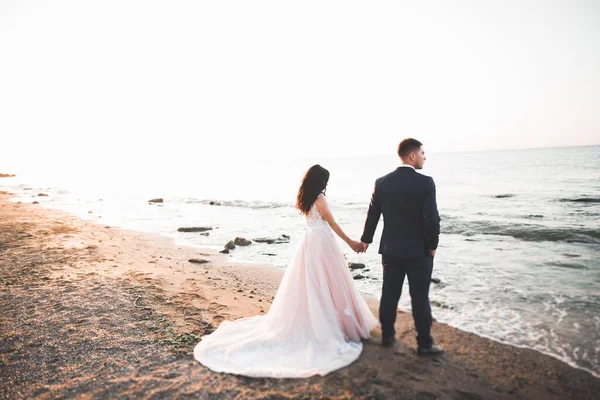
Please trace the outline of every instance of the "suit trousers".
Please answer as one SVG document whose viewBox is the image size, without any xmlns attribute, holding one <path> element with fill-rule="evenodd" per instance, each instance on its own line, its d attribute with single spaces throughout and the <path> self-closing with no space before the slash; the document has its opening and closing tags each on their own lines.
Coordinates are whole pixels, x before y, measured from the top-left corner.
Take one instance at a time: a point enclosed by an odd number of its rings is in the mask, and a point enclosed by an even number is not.
<svg viewBox="0 0 600 400">
<path fill-rule="evenodd" d="M 432 324 L 432 318 L 429 297 L 429 291 L 433 266 L 433 257 L 426 256 L 417 258 L 382 256 L 383 272 L 383 285 L 379 311 L 382 333 L 384 337 L 394 336 L 396 332 L 394 326 L 396 319 L 398 303 L 401 296 L 404 279 L 408 275 L 409 289 L 411 299 L 412 313 L 417 334 L 417 343 L 420 348 L 428 348 L 434 343 L 430 333 Z"/>
</svg>

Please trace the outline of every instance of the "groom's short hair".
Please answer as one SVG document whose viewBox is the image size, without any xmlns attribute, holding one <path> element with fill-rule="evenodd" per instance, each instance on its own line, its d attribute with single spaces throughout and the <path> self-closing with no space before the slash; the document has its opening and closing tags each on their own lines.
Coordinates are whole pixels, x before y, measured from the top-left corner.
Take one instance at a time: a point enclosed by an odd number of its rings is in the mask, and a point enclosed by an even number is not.
<svg viewBox="0 0 600 400">
<path fill-rule="evenodd" d="M 406 138 L 399 143 L 398 150 L 398 155 L 402 158 L 406 158 L 410 153 L 417 152 L 421 148 L 422 144 L 421 142 L 415 139 L 411 138 Z"/>
</svg>

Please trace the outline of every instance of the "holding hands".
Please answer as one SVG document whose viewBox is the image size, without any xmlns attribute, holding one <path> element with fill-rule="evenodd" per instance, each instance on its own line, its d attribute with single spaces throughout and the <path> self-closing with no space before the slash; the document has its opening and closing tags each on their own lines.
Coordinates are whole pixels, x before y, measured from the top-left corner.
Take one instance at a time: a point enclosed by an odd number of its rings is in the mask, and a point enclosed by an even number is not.
<svg viewBox="0 0 600 400">
<path fill-rule="evenodd" d="M 357 253 L 365 253 L 369 245 L 365 243 L 352 240 L 347 244 L 353 249 L 351 250 L 355 251 Z"/>
</svg>

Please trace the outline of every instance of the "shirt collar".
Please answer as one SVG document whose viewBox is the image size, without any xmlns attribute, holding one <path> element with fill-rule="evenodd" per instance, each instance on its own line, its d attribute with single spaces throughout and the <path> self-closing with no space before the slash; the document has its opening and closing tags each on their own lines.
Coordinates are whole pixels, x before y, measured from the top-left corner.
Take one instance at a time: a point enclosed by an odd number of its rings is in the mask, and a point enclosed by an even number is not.
<svg viewBox="0 0 600 400">
<path fill-rule="evenodd" d="M 407 164 L 399 164 L 401 165 L 398 167 L 411 168 L 414 170 L 417 170 L 411 165 Z"/>
</svg>

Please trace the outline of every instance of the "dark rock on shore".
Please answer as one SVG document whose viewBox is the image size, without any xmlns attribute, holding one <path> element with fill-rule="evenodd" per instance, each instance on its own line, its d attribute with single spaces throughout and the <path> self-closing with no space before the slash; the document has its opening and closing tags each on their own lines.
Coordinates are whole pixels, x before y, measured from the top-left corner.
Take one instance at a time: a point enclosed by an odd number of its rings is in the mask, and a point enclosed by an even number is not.
<svg viewBox="0 0 600 400">
<path fill-rule="evenodd" d="M 252 243 L 251 241 L 241 237 L 236 237 L 234 240 L 234 244 L 240 246 L 247 246 L 251 244 Z"/>
<path fill-rule="evenodd" d="M 233 243 L 235 242 L 231 240 L 225 245 L 225 249 L 228 250 L 234 250 L 236 247 L 235 243 Z"/>
<path fill-rule="evenodd" d="M 352 277 L 354 278 L 352 279 L 356 280 L 365 279 L 366 277 L 360 274 L 358 274 Z"/>
<path fill-rule="evenodd" d="M 35 201 L 31 204 L 41 204 L 37 201 Z"/>
<path fill-rule="evenodd" d="M 224 254 L 229 254 L 230 250 L 226 248 L 227 249 L 224 249 L 218 252 Z"/>
<path fill-rule="evenodd" d="M 188 260 L 190 263 L 201 264 L 209 263 L 209 261 L 204 259 L 201 259 L 193 258 Z"/>
<path fill-rule="evenodd" d="M 359 263 L 348 262 L 348 267 L 352 270 L 360 269 L 364 269 L 366 267 L 365 264 Z"/>
<path fill-rule="evenodd" d="M 209 236 L 209 232 L 204 232 L 199 234 L 202 236 Z"/>
<path fill-rule="evenodd" d="M 212 230 L 214 228 L 208 227 L 181 227 L 176 230 L 179 232 L 203 232 Z"/>
<path fill-rule="evenodd" d="M 39 192 L 38 197 L 48 197 L 49 195 L 44 193 L 40 193 Z"/>
<path fill-rule="evenodd" d="M 431 278 L 431 280 L 430 281 L 435 284 L 440 284 L 441 282 L 442 281 L 438 278 Z"/>
<path fill-rule="evenodd" d="M 147 201 L 150 203 L 162 203 L 164 202 L 163 198 L 157 198 L 153 199 Z"/>
</svg>

